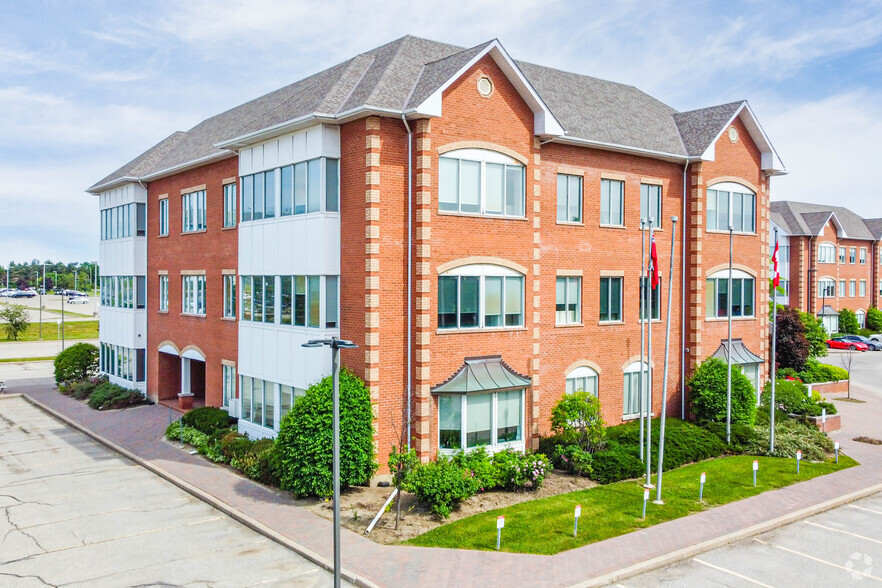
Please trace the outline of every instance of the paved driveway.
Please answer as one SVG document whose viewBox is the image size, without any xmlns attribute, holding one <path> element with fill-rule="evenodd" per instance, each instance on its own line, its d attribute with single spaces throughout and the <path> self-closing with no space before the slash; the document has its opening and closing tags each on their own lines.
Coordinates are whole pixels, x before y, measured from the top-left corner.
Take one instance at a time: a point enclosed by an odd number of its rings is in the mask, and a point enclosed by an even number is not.
<svg viewBox="0 0 882 588">
<path fill-rule="evenodd" d="M 0 398 L 0 579 L 0 586 L 172 586 L 329 586 L 331 574 L 285 548 L 256 533 L 158 477 L 101 446 L 88 437 L 65 426 L 21 398 Z"/>
</svg>

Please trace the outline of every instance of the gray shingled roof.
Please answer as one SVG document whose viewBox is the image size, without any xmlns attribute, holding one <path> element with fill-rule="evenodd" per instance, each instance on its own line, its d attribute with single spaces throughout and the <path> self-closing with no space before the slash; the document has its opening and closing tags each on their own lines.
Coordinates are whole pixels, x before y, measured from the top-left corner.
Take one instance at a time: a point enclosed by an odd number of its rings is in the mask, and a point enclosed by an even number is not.
<svg viewBox="0 0 882 588">
<path fill-rule="evenodd" d="M 879 233 L 869 228 L 865 220 L 847 208 L 790 201 L 772 201 L 771 205 L 772 219 L 790 235 L 802 235 L 813 236 L 818 234 L 833 214 L 844 230 L 848 238 L 863 240 L 877 240 Z M 873 219 L 878 221 L 882 222 L 882 219 Z"/>
<path fill-rule="evenodd" d="M 131 177 L 148 178 L 200 161 L 233 154 L 214 145 L 312 115 L 337 116 L 363 108 L 400 112 L 420 104 L 493 41 L 468 49 L 410 36 L 406 36 L 203 121 L 185 133 L 175 134 L 91 187 L 90 191 Z M 709 143 L 722 129 L 741 102 L 679 114 L 673 109 L 634 87 L 517 61 L 525 77 L 564 128 L 568 137 L 606 145 L 683 157 L 703 153 Z"/>
<path fill-rule="evenodd" d="M 864 219 L 864 223 L 876 239 L 882 239 L 882 218 L 876 218 L 872 219 Z"/>
</svg>

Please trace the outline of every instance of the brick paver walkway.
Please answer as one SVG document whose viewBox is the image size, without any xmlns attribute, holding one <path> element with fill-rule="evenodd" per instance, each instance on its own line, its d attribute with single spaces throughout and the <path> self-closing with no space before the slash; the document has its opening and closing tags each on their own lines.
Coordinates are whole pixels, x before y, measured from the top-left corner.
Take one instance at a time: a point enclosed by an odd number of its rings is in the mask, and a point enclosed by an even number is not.
<svg viewBox="0 0 882 588">
<path fill-rule="evenodd" d="M 672 552 L 688 548 L 857 491 L 882 483 L 882 447 L 851 442 L 855 435 L 880 436 L 881 394 L 856 389 L 853 393 L 871 401 L 864 404 L 837 403 L 843 418 L 844 430 L 831 436 L 842 441 L 843 450 L 861 462 L 860 466 L 625 535 L 551 556 L 381 545 L 345 529 L 341 532 L 343 568 L 379 586 L 486 586 L 509 580 L 525 586 L 567 586 L 587 581 Z M 236 510 L 259 521 L 299 545 L 330 560 L 332 556 L 331 522 L 295 506 L 287 495 L 244 479 L 231 471 L 183 451 L 161 438 L 169 422 L 169 409 L 159 405 L 109 413 L 100 413 L 51 389 L 49 385 L 19 387 L 12 381 L 6 393 L 22 392 L 161 468 L 214 496 Z"/>
</svg>

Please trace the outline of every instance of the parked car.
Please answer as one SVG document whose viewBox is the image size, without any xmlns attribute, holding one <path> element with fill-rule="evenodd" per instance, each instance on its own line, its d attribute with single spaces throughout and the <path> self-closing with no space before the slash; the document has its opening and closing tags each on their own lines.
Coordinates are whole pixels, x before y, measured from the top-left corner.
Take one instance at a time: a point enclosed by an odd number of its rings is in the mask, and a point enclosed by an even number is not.
<svg viewBox="0 0 882 588">
<path fill-rule="evenodd" d="M 17 290 L 14 295 L 14 297 L 19 298 L 32 298 L 36 296 L 36 292 L 32 290 Z"/>
<path fill-rule="evenodd" d="M 874 334 L 869 336 L 869 339 L 875 342 L 882 344 L 882 334 Z"/>
<path fill-rule="evenodd" d="M 840 338 L 850 341 L 855 341 L 863 343 L 867 345 L 870 351 L 877 351 L 882 349 L 882 342 L 877 341 L 858 335 L 846 335 Z"/>
<path fill-rule="evenodd" d="M 836 338 L 828 339 L 825 344 L 826 344 L 827 348 L 834 349 L 843 349 L 864 351 L 868 351 L 869 349 L 868 345 L 859 341 L 853 341 L 847 340 L 842 337 L 838 337 Z"/>
<path fill-rule="evenodd" d="M 83 295 L 81 296 L 72 296 L 68 298 L 68 304 L 86 304 L 90 302 L 89 296 Z"/>
</svg>

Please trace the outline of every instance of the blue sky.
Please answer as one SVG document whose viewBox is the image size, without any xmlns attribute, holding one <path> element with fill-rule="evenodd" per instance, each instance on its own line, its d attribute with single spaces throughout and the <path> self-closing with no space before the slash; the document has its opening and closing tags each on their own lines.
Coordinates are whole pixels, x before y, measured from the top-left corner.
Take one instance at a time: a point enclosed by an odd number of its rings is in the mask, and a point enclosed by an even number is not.
<svg viewBox="0 0 882 588">
<path fill-rule="evenodd" d="M 97 200 L 82 190 L 176 130 L 187 130 L 205 118 L 408 33 L 468 47 L 495 37 L 518 59 L 634 85 L 680 111 L 748 98 L 791 175 L 773 179 L 772 198 L 835 203 L 868 217 L 882 217 L 882 197 L 876 195 L 882 131 L 882 1 L 820 2 L 717 1 L 595 2 L 532 0 L 447 1 L 438 9 L 415 11 L 413 1 L 307 3 L 301 0 L 82 2 L 1 0 L 0 11 L 0 138 L 0 264 L 30 260 L 77 261 L 97 259 L 98 235 Z"/>
</svg>

